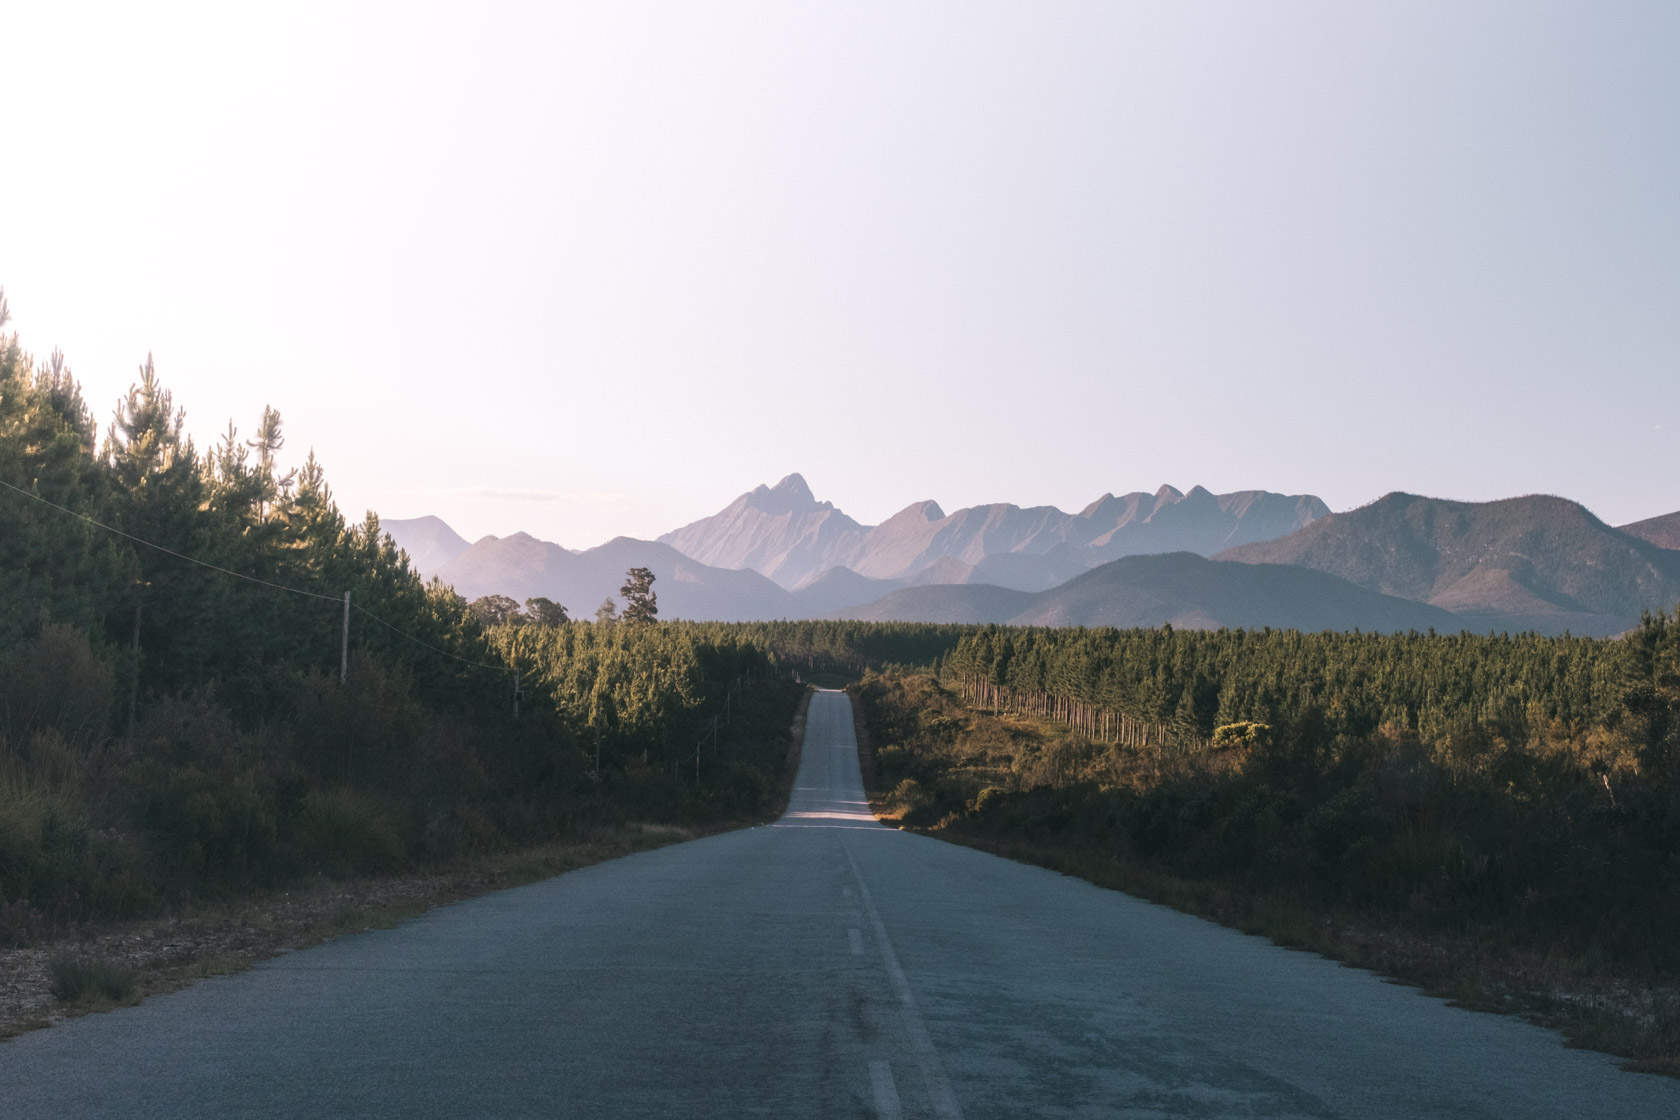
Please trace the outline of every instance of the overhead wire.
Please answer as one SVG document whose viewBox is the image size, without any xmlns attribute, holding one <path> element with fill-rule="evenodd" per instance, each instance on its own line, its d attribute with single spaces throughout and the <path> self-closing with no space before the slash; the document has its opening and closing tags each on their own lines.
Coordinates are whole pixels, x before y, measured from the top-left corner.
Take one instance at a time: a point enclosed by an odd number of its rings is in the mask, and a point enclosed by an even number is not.
<svg viewBox="0 0 1680 1120">
<path fill-rule="evenodd" d="M 236 571 L 177 551 L 109 525 L 1 479 L 0 486 L 108 532 L 138 544 L 186 562 L 268 588 L 337 604 L 345 601 L 342 596 L 296 588 Z M 481 662 L 452 653 L 406 632 L 351 599 L 350 608 L 407 641 L 467 665 L 502 672 L 513 671 L 509 666 Z"/>
</svg>

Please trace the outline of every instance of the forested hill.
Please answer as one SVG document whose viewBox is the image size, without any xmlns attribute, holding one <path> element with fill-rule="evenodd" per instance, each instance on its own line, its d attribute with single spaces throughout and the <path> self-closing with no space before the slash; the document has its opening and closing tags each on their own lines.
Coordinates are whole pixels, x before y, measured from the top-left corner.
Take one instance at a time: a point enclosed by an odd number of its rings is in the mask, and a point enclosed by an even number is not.
<svg viewBox="0 0 1680 1120">
<path fill-rule="evenodd" d="M 1187 552 L 1157 556 L 1134 556 L 1108 563 L 1046 592 L 1030 593 L 979 584 L 906 588 L 864 607 L 838 612 L 839 617 L 868 620 L 940 623 L 1003 623 L 1034 626 L 1155 627 L 1165 623 L 1183 629 L 1258 628 L 1316 630 L 1360 630 L 1383 632 L 1436 629 L 1456 633 L 1464 622 L 1445 610 L 1373 592 L 1324 573 L 1280 565 L 1250 565 L 1208 560 Z"/>
<path fill-rule="evenodd" d="M 1394 492 L 1362 508 L 1327 517 L 1288 537 L 1228 550 L 1217 559 L 1253 563 L 1297 565 L 1332 574 L 1364 588 L 1454 611 L 1469 629 L 1533 629 L 1547 633 L 1617 634 L 1637 624 L 1643 610 L 1667 609 L 1680 601 L 1680 555 L 1608 526 L 1576 502 L 1540 495 L 1482 503 L 1454 502 Z"/>
<path fill-rule="evenodd" d="M 1680 511 L 1621 526 L 1621 531 L 1665 549 L 1680 550 Z"/>
</svg>

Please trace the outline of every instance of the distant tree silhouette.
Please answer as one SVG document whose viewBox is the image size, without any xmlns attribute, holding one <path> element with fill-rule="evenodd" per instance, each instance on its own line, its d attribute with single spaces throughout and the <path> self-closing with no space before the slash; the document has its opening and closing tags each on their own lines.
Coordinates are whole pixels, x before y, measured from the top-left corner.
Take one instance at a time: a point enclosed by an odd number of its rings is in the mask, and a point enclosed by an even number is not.
<svg viewBox="0 0 1680 1120">
<path fill-rule="evenodd" d="M 522 621 L 518 602 L 506 596 L 500 595 L 488 595 L 472 601 L 468 608 L 487 625 L 493 626 Z"/>
<path fill-rule="evenodd" d="M 526 599 L 524 615 L 527 621 L 535 625 L 546 626 L 563 625 L 570 621 L 566 607 L 545 597 L 534 597 Z"/>
<path fill-rule="evenodd" d="M 595 616 L 595 622 L 603 624 L 618 621 L 617 605 L 609 595 L 597 609 Z"/>
<path fill-rule="evenodd" d="M 649 568 L 637 567 L 628 570 L 626 583 L 620 589 L 625 602 L 622 619 L 631 623 L 657 623 L 657 594 L 651 589 L 656 577 Z"/>
</svg>

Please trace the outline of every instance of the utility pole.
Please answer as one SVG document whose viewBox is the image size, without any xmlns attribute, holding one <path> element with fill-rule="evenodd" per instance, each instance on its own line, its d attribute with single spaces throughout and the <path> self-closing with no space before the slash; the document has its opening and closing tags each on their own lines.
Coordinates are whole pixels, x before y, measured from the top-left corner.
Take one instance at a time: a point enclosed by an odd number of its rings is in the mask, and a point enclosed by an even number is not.
<svg viewBox="0 0 1680 1120">
<path fill-rule="evenodd" d="M 137 595 L 135 606 L 134 622 L 132 640 L 132 648 L 134 655 L 134 673 L 128 709 L 127 731 L 128 737 L 132 738 L 135 729 L 140 670 L 140 641 L 143 598 Z"/>
<path fill-rule="evenodd" d="M 344 607 L 342 629 L 341 652 L 341 685 L 347 681 L 348 669 L 348 643 L 350 623 L 351 601 L 351 593 L 348 589 L 344 594 Z"/>
</svg>

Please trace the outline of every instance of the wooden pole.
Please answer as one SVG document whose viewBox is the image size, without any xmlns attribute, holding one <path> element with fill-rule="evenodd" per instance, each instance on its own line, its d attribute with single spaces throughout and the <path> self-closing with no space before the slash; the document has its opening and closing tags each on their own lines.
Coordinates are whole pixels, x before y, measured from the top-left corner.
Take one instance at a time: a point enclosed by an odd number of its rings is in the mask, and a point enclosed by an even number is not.
<svg viewBox="0 0 1680 1120">
<path fill-rule="evenodd" d="M 351 593 L 348 589 L 344 594 L 344 604 L 341 646 L 341 684 L 347 681 L 348 667 L 348 643 L 350 623 L 351 599 Z"/>
<path fill-rule="evenodd" d="M 137 598 L 135 608 L 132 642 L 134 657 L 134 673 L 128 710 L 127 731 L 128 735 L 131 739 L 135 729 L 140 667 L 140 645 L 142 610 L 143 599 Z"/>
</svg>

